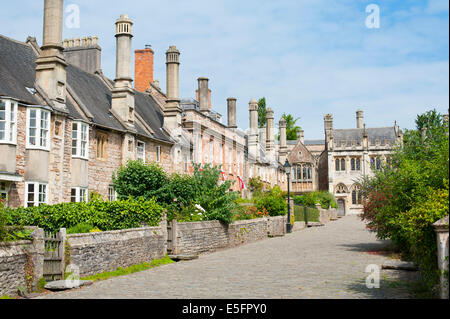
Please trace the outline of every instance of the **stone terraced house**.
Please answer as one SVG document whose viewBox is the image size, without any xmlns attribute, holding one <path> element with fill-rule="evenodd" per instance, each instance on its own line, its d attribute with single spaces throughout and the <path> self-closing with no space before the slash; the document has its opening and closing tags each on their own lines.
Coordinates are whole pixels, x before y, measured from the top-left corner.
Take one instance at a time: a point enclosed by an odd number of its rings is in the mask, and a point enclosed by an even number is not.
<svg viewBox="0 0 450 319">
<path fill-rule="evenodd" d="M 42 48 L 32 36 L 23 43 L 0 35 L 0 196 L 7 199 L 7 205 L 14 207 L 87 200 L 89 192 L 94 191 L 111 201 L 117 196 L 112 185 L 112 174 L 130 159 L 158 163 L 168 173 L 193 174 L 194 164 L 222 165 L 222 180 L 234 180 L 233 189 L 249 197 L 247 186 L 250 178 L 260 176 L 266 187 L 280 185 L 283 190 L 287 190 L 287 179 L 283 168 L 286 158 L 292 164 L 291 189 L 294 194 L 301 194 L 317 190 L 329 190 L 339 199 L 340 213 L 357 213 L 361 210 L 359 186 L 355 179 L 362 174 L 370 174 L 370 165 L 377 167 L 387 160 L 393 145 L 402 139 L 399 127 L 365 129 L 362 123 L 362 111 L 358 111 L 358 129 L 333 130 L 331 115 L 325 115 L 325 140 L 304 140 L 304 132 L 299 130 L 297 141 L 286 140 L 286 121 L 282 118 L 279 123 L 280 141 L 275 141 L 273 109 L 267 108 L 265 128 L 258 128 L 258 104 L 255 98 L 249 102 L 249 129 L 245 131 L 236 126 L 237 99 L 231 97 L 227 99 L 227 124 L 222 124 L 222 115 L 213 110 L 208 78 L 199 77 L 195 98 L 181 99 L 179 95 L 180 51 L 173 45 L 166 51 L 166 92 L 162 90 L 158 81 L 154 79 L 154 52 L 150 46 L 135 51 L 135 63 L 134 88 L 131 68 L 132 54 L 133 23 L 127 15 L 121 15 L 115 24 L 116 50 L 116 72 L 114 81 L 102 75 L 101 50 L 96 36 L 62 40 L 64 0 L 44 0 L 44 30 Z"/>
</svg>

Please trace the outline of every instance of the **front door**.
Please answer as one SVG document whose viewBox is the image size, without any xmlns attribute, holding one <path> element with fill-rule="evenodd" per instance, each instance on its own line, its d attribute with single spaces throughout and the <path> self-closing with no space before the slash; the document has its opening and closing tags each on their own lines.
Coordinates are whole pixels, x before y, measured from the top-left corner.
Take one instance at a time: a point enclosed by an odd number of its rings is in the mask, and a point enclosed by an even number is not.
<svg viewBox="0 0 450 319">
<path fill-rule="evenodd" d="M 339 199 L 338 202 L 338 216 L 345 216 L 345 203 L 343 199 Z"/>
</svg>

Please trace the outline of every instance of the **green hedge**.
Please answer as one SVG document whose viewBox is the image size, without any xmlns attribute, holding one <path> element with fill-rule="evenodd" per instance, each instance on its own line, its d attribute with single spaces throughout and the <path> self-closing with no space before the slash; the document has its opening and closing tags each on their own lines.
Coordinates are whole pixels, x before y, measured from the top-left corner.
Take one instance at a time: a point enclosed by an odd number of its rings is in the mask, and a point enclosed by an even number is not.
<svg viewBox="0 0 450 319">
<path fill-rule="evenodd" d="M 335 197 L 330 193 L 326 191 L 315 191 L 310 193 L 298 196 L 294 196 L 294 202 L 299 205 L 310 207 L 314 207 L 317 203 L 321 204 L 322 208 L 325 209 L 334 208 L 338 208 L 338 206 Z"/>
<path fill-rule="evenodd" d="M 87 203 L 64 203 L 56 205 L 42 205 L 38 207 L 22 208 L 16 209 L 4 208 L 4 213 L 7 217 L 9 225 L 36 226 L 40 227 L 49 232 L 57 232 L 61 228 L 70 228 L 83 223 L 88 224 L 103 231 L 127 229 L 132 228 L 138 228 L 144 225 L 151 226 L 158 226 L 164 211 L 162 207 L 156 203 L 154 199 L 149 200 L 139 199 L 130 199 L 111 202 L 97 199 Z"/>
<path fill-rule="evenodd" d="M 295 221 L 305 221 L 305 214 L 306 214 L 308 222 L 319 222 L 319 210 L 315 208 L 306 207 L 306 206 L 295 205 L 294 208 Z"/>
</svg>

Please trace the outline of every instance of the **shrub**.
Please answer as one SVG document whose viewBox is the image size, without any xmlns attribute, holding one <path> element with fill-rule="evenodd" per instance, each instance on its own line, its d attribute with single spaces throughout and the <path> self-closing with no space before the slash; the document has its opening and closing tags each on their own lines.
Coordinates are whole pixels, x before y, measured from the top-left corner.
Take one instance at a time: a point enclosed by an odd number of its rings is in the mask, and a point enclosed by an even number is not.
<svg viewBox="0 0 450 319">
<path fill-rule="evenodd" d="M 299 205 L 310 207 L 315 207 L 316 204 L 319 203 L 323 209 L 338 208 L 338 206 L 335 198 L 332 194 L 327 191 L 316 191 L 309 193 L 303 195 L 294 196 L 294 202 Z"/>
<path fill-rule="evenodd" d="M 436 241 L 432 224 L 448 214 L 449 196 L 448 198 L 449 154 L 448 128 L 443 124 L 442 119 L 434 110 L 418 116 L 416 121 L 417 129 L 411 131 L 407 129 L 404 133 L 404 143 L 395 150 L 392 156 L 391 165 L 385 165 L 381 171 L 376 171 L 373 177 L 363 179 L 363 187 L 364 207 L 362 219 L 366 221 L 368 229 L 377 233 L 377 237 L 381 239 L 390 238 L 401 251 L 404 257 L 414 261 L 418 266 L 427 287 L 432 291 L 437 287 L 439 276 L 439 271 L 437 266 Z M 420 129 L 427 128 L 423 139 Z"/>
<path fill-rule="evenodd" d="M 264 186 L 264 184 L 260 177 L 259 176 L 257 177 L 253 177 L 249 179 L 249 189 L 253 194 L 253 196 L 259 196 L 262 194 Z"/>
<path fill-rule="evenodd" d="M 99 199 L 86 203 L 64 203 L 56 205 L 43 205 L 36 207 L 13 209 L 6 209 L 11 225 L 38 226 L 50 232 L 57 232 L 61 228 L 65 228 L 69 229 L 79 224 L 88 224 L 95 228 L 103 231 L 133 228 L 138 228 L 144 225 L 153 226 L 157 226 L 159 223 L 163 214 L 163 208 L 157 204 L 155 199 L 147 200 L 140 198 L 136 200 L 130 198 L 126 200 L 119 200 L 114 202 L 104 201 Z"/>
<path fill-rule="evenodd" d="M 169 178 L 161 167 L 154 163 L 146 164 L 139 160 L 135 161 L 129 160 L 126 165 L 119 168 L 115 175 L 113 173 L 113 182 L 114 188 L 118 195 L 119 199 L 126 199 L 130 196 L 134 198 L 142 197 L 149 200 L 155 197 L 160 201 L 164 202 L 168 198 L 162 198 L 163 197 L 162 191 L 164 190 Z"/>
<path fill-rule="evenodd" d="M 275 186 L 270 190 L 266 192 L 260 197 L 255 199 L 256 207 L 261 211 L 266 210 L 270 216 L 279 216 L 287 214 L 287 204 L 286 200 L 283 195 L 281 188 L 279 186 Z"/>
<path fill-rule="evenodd" d="M 67 234 L 76 234 L 89 233 L 94 227 L 93 225 L 86 223 L 80 223 L 76 225 L 67 229 Z"/>
</svg>

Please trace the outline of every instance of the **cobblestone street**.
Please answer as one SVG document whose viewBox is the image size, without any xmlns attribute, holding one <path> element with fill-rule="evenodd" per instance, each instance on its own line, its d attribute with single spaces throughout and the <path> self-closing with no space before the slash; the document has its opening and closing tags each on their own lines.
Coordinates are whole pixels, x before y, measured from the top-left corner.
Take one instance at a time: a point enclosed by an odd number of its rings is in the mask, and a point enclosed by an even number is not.
<svg viewBox="0 0 450 319">
<path fill-rule="evenodd" d="M 375 235 L 366 231 L 363 223 L 355 216 L 348 216 L 322 226 L 310 228 L 280 237 L 260 241 L 236 248 L 203 255 L 196 260 L 171 264 L 138 273 L 97 282 L 91 286 L 71 291 L 43 295 L 38 298 L 187 298 L 191 299 L 204 298 L 216 299 L 223 298 L 257 298 L 270 299 L 287 298 L 291 299 L 304 298 L 409 298 L 409 294 L 404 285 L 398 284 L 414 277 L 416 272 L 381 271 L 380 289 L 367 289 L 365 283 L 366 278 L 369 274 L 365 272 L 367 266 L 371 264 L 381 265 L 388 257 L 374 252 L 383 250 L 389 243 L 376 240 Z"/>
</svg>

